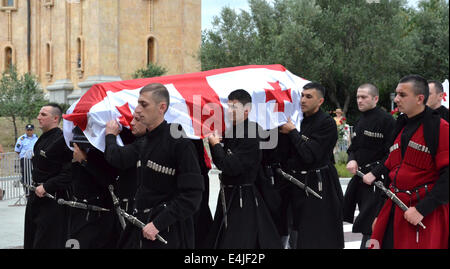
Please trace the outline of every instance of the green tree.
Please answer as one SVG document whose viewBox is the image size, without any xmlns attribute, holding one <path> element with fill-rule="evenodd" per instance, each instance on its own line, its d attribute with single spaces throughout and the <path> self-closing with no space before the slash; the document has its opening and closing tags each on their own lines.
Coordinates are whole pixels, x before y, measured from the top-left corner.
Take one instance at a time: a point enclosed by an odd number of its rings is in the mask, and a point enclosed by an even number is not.
<svg viewBox="0 0 450 269">
<path fill-rule="evenodd" d="M 441 81 L 449 77 L 449 5 L 448 1 L 442 0 L 423 0 L 418 5 L 419 9 L 411 11 L 410 20 L 411 33 L 416 35 L 416 49 L 419 53 L 419 57 L 415 67 L 414 73 L 420 74 L 429 79 L 433 79 Z"/>
<path fill-rule="evenodd" d="M 341 107 L 346 114 L 350 105 L 356 110 L 355 98 L 357 86 L 367 82 L 375 84 L 380 90 L 380 95 L 383 105 L 387 104 L 389 93 L 393 91 L 398 80 L 404 75 L 411 72 L 417 59 L 417 53 L 414 48 L 414 36 L 408 33 L 406 14 L 405 1 L 393 1 L 382 0 L 378 3 L 369 3 L 363 0 L 322 0 L 318 1 L 323 13 L 313 19 L 313 28 L 319 38 L 324 44 L 324 53 L 326 59 L 322 61 L 331 63 L 317 73 L 318 77 L 314 78 L 322 82 L 327 87 L 329 100 L 337 107 Z"/>
<path fill-rule="evenodd" d="M 423 11 L 407 8 L 405 0 L 381 0 L 377 2 L 362 0 L 274 0 L 272 5 L 265 0 L 249 0 L 250 10 L 237 12 L 229 8 L 224 8 L 213 23 L 213 28 L 203 32 L 200 56 L 203 70 L 250 64 L 282 64 L 292 72 L 307 79 L 322 82 L 327 89 L 326 108 L 342 107 L 351 124 L 357 112 L 355 97 L 357 86 L 369 82 L 375 84 L 380 90 L 380 104 L 387 108 L 391 107 L 389 94 L 394 91 L 398 81 L 404 75 L 415 72 L 420 73 L 418 69 L 424 53 L 417 49 L 422 43 L 418 16 Z M 448 71 L 448 3 L 445 9 L 439 8 L 441 28 L 430 33 L 437 40 L 431 44 L 442 44 L 439 54 L 428 49 L 437 59 L 444 58 L 439 69 Z M 439 2 L 439 7 L 446 6 L 440 0 L 428 0 Z M 443 26 L 447 21 L 447 29 Z"/>
<path fill-rule="evenodd" d="M 137 70 L 132 76 L 135 79 L 139 78 L 143 78 L 156 77 L 161 76 L 167 73 L 167 69 L 161 66 L 155 65 L 157 64 L 150 63 L 146 68 L 142 68 Z"/>
<path fill-rule="evenodd" d="M 21 75 L 18 74 L 16 68 L 14 66 L 9 70 L 3 72 L 0 82 L 0 116 L 8 118 L 12 123 L 14 131 L 14 144 L 18 137 L 17 126 L 17 120 L 30 122 L 38 113 L 40 108 L 45 102 L 42 91 L 39 87 L 34 76 L 28 73 Z"/>
</svg>

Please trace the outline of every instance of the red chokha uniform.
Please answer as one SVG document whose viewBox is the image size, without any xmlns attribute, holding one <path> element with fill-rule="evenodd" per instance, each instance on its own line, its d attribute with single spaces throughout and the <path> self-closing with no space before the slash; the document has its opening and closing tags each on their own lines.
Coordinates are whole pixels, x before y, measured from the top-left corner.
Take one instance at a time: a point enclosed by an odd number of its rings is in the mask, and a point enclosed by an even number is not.
<svg viewBox="0 0 450 269">
<path fill-rule="evenodd" d="M 389 189 L 396 194 L 403 203 L 409 207 L 416 207 L 417 211 L 424 217 L 422 221 L 426 229 L 410 224 L 404 217 L 404 212 L 388 198 L 378 216 L 372 236 L 383 247 L 387 241 L 390 241 L 390 247 L 397 248 L 417 249 L 432 248 L 448 248 L 449 230 L 448 177 L 449 153 L 449 124 L 443 120 L 437 119 L 433 112 L 427 107 L 421 114 L 409 119 L 403 119 L 403 124 L 397 124 L 397 135 L 394 143 L 391 147 L 389 156 L 384 165 L 389 171 L 389 178 L 392 180 Z"/>
</svg>

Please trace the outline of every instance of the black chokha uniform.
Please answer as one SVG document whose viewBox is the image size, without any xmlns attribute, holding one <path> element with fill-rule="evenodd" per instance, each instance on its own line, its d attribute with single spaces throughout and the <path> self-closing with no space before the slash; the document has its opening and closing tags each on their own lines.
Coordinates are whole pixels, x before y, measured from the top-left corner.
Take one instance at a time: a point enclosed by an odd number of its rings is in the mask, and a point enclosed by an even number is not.
<svg viewBox="0 0 450 269">
<path fill-rule="evenodd" d="M 376 107 L 368 111 L 363 112 L 355 127 L 351 145 L 348 150 L 348 161 L 356 160 L 359 166 L 359 170 L 365 174 L 371 171 L 374 167 L 383 162 L 383 160 L 388 154 L 392 139 L 392 133 L 395 122 L 391 115 L 388 114 L 378 107 Z M 367 237 L 371 234 L 372 226 L 373 221 L 381 204 L 384 200 L 381 195 L 380 190 L 372 186 L 365 184 L 360 176 L 353 176 L 347 188 L 344 199 L 344 221 L 354 223 L 352 233 L 361 233 Z M 355 206 L 358 205 L 359 215 L 354 219 Z M 362 242 L 362 248 L 366 242 Z"/>
<path fill-rule="evenodd" d="M 68 191 L 71 183 L 71 168 L 72 152 L 66 145 L 61 129 L 55 128 L 42 134 L 36 143 L 33 150 L 34 155 L 32 159 L 33 167 L 33 186 L 43 185 L 46 192 L 57 198 L 69 199 L 69 195 Z M 34 192 L 30 192 L 30 196 L 26 208 L 25 217 L 24 240 L 24 249 L 64 248 L 67 237 L 67 229 L 68 209 L 64 206 L 57 204 L 57 202 L 47 197 L 39 198 Z"/>
<path fill-rule="evenodd" d="M 300 180 L 324 198 L 321 200 L 310 194 L 306 196 L 306 192 L 293 185 L 294 201 L 294 223 L 298 228 L 297 248 L 343 248 L 344 244 L 342 207 L 343 195 L 337 172 L 334 166 L 334 162 L 333 149 L 336 143 L 338 137 L 336 124 L 332 117 L 320 110 L 314 114 L 303 119 L 301 125 L 301 133 L 294 129 L 288 135 L 292 144 L 292 150 L 288 162 L 288 167 L 294 177 Z"/>
<path fill-rule="evenodd" d="M 143 237 L 142 229 L 132 225 L 127 225 L 119 245 L 124 248 L 149 248 L 154 249 L 167 248 L 171 249 L 180 248 L 194 248 L 195 235 L 194 237 L 193 215 L 199 209 L 204 187 L 203 181 L 194 147 L 187 138 L 177 138 L 171 135 L 171 127 L 176 130 L 176 126 L 163 121 L 159 126 L 146 134 L 139 150 L 139 159 L 137 163 L 138 175 L 138 186 L 135 198 L 135 206 L 134 215 L 145 224 L 152 222 L 159 231 L 159 235 L 169 243 L 165 244 L 157 240 L 151 241 Z"/>
<path fill-rule="evenodd" d="M 291 152 L 294 150 L 287 134 L 278 133 L 278 139 L 276 148 L 263 150 L 263 161 L 265 180 L 263 176 L 259 182 L 260 190 L 271 213 L 274 222 L 283 241 L 284 248 L 295 248 L 295 243 L 297 239 L 295 233 L 297 227 L 293 227 L 293 198 L 292 189 L 298 188 L 277 172 L 277 168 L 281 168 L 285 172 L 289 172 L 288 161 Z M 292 240 L 288 246 L 288 239 Z M 278 132 L 278 128 L 274 131 Z"/>
<path fill-rule="evenodd" d="M 445 106 L 441 105 L 440 107 L 435 110 L 439 113 L 439 114 L 441 118 L 448 122 L 449 122 L 449 108 L 448 110 Z"/>
<path fill-rule="evenodd" d="M 78 240 L 81 249 L 108 249 L 115 248 L 119 239 L 120 234 L 120 230 L 117 224 L 117 215 L 113 208 L 113 202 L 108 187 L 110 184 L 114 184 L 116 172 L 106 161 L 102 152 L 90 146 L 87 150 L 87 161 L 80 162 L 73 162 L 72 167 L 73 182 L 72 184 L 74 201 L 109 209 L 109 212 L 87 210 L 75 208 L 70 208 L 70 238 Z"/>
<path fill-rule="evenodd" d="M 117 179 L 117 189 L 115 193 L 119 199 L 121 208 L 131 214 L 133 210 L 134 202 L 134 198 L 137 188 L 137 171 L 136 164 L 139 158 L 139 148 L 143 141 L 143 137 L 136 138 L 133 142 L 122 147 L 117 144 L 115 135 L 110 134 L 105 137 L 105 158 L 109 164 L 118 169 L 119 175 Z"/>
<path fill-rule="evenodd" d="M 211 148 L 212 157 L 215 164 L 222 172 L 219 178 L 221 182 L 221 189 L 219 196 L 213 224 L 205 244 L 205 248 L 234 249 L 252 249 L 259 248 L 268 249 L 281 248 L 281 240 L 262 197 L 255 185 L 258 175 L 261 170 L 261 161 L 262 155 L 259 145 L 260 140 L 256 134 L 262 130 L 256 123 L 247 120 L 227 130 L 222 145 L 218 144 Z"/>
<path fill-rule="evenodd" d="M 206 154 L 203 142 L 204 141 L 199 139 L 197 140 L 192 139 L 191 141 L 194 145 L 197 155 L 202 176 L 203 176 L 204 190 L 202 194 L 202 198 L 200 208 L 194 215 L 195 241 L 195 246 L 201 246 L 206 238 L 213 221 L 213 219 L 209 205 L 209 190 L 210 192 L 209 183 L 209 178 L 208 173 L 210 169 L 206 163 L 205 158 L 205 154 Z"/>
</svg>

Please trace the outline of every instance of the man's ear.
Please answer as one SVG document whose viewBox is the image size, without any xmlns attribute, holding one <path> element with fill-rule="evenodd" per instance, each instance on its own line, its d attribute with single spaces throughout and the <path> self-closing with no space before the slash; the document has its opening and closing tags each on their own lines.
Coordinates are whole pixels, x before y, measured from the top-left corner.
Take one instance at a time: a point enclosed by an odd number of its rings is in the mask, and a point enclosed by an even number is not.
<svg viewBox="0 0 450 269">
<path fill-rule="evenodd" d="M 160 106 L 159 108 L 162 113 L 162 114 L 166 114 L 165 113 L 168 109 L 167 103 L 163 102 L 162 103 L 161 101 Z"/>
<path fill-rule="evenodd" d="M 423 94 L 419 94 L 418 96 L 417 94 L 417 103 L 419 104 L 423 103 L 421 104 L 426 104 L 424 102 L 425 96 Z"/>
<path fill-rule="evenodd" d="M 244 107 L 244 111 L 248 113 L 250 113 L 250 112 L 252 108 L 252 103 L 247 103 Z"/>
<path fill-rule="evenodd" d="M 319 99 L 319 105 L 321 106 L 323 103 L 324 102 L 324 98 L 323 97 Z"/>
</svg>

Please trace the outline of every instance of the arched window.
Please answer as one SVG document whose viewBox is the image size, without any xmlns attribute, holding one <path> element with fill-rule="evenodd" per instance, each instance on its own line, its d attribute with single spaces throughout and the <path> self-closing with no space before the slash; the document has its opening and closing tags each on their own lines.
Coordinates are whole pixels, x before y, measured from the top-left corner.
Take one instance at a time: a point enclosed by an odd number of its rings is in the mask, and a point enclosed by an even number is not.
<svg viewBox="0 0 450 269">
<path fill-rule="evenodd" d="M 147 41 L 147 65 L 151 63 L 155 63 L 155 39 L 153 37 L 149 37 Z"/>
<path fill-rule="evenodd" d="M 7 71 L 11 69 L 13 64 L 13 51 L 11 47 L 6 47 L 5 50 L 5 71 Z"/>
<path fill-rule="evenodd" d="M 53 68 L 52 64 L 53 60 L 52 50 L 52 46 L 51 42 L 47 42 L 46 45 L 45 52 L 46 62 L 45 60 L 46 68 L 46 74 L 45 74 L 48 81 L 51 81 L 53 76 Z"/>
<path fill-rule="evenodd" d="M 46 71 L 47 73 L 51 73 L 51 47 L 50 43 L 47 43 L 46 46 Z"/>
<path fill-rule="evenodd" d="M 81 69 L 82 67 L 82 47 L 81 38 L 77 38 L 77 44 L 76 44 L 77 46 L 76 65 L 78 69 Z"/>
</svg>

